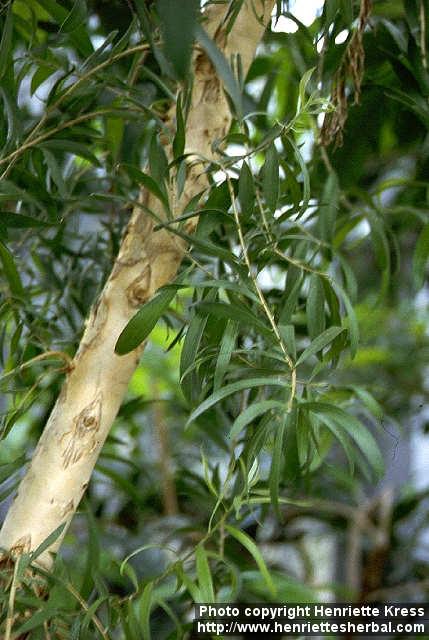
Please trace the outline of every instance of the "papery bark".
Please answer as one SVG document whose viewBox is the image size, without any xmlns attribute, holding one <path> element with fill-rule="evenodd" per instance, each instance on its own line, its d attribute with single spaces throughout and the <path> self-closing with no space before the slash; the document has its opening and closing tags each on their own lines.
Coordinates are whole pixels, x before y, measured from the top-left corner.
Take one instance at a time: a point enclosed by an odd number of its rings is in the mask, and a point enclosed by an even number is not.
<svg viewBox="0 0 429 640">
<path fill-rule="evenodd" d="M 80 345 L 56 403 L 0 532 L 0 547 L 14 554 L 33 550 L 64 522 L 66 527 L 55 543 L 37 559 L 46 569 L 52 565 L 52 552 L 57 551 L 67 528 L 85 491 L 101 449 L 114 421 L 140 357 L 142 347 L 125 356 L 116 356 L 114 349 L 118 336 L 141 304 L 148 300 L 162 286 L 174 279 L 186 249 L 185 243 L 165 228 L 154 232 L 154 222 L 141 207 L 135 206 L 111 274 L 88 318 Z M 186 124 L 186 153 L 195 154 L 189 169 L 183 194 L 175 206 L 175 216 L 180 215 L 186 202 L 207 187 L 204 165 L 197 159 L 213 157 L 212 142 L 224 136 L 230 127 L 231 115 L 221 82 L 205 53 L 197 48 L 193 62 L 194 80 L 192 98 Z M 242 71 L 247 72 L 275 3 L 271 0 L 245 0 L 229 35 L 224 32 L 224 23 L 229 4 L 215 4 L 206 11 L 204 26 L 228 60 L 240 54 Z M 164 215 L 160 204 L 153 196 L 142 194 L 142 202 L 147 196 L 147 204 L 160 218 Z M 166 125 L 172 128 L 172 120 Z"/>
</svg>

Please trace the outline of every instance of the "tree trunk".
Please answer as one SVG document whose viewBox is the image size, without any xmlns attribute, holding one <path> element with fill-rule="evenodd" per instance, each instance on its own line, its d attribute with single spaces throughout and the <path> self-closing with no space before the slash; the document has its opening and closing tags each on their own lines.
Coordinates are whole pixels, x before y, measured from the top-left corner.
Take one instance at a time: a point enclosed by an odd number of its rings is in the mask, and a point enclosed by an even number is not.
<svg viewBox="0 0 429 640">
<path fill-rule="evenodd" d="M 115 418 L 141 354 L 142 347 L 125 356 L 116 356 L 114 349 L 118 336 L 141 304 L 147 300 L 162 286 L 174 278 L 186 249 L 185 242 L 164 229 L 155 232 L 153 219 L 147 215 L 142 207 L 135 207 L 110 276 L 98 300 L 90 312 L 80 345 L 56 403 L 0 532 L 0 547 L 14 554 L 33 550 L 64 522 L 66 527 L 54 544 L 37 559 L 46 569 L 52 565 L 52 553 L 57 550 L 86 488 L 101 449 Z M 230 111 L 220 81 L 204 52 L 197 50 L 194 59 L 194 81 L 192 99 L 186 123 L 186 153 L 209 159 L 214 156 L 210 144 L 225 135 L 231 123 Z M 274 0 L 245 0 L 229 34 L 224 33 L 223 22 L 228 10 L 228 4 L 213 5 L 207 10 L 204 26 L 229 61 L 233 55 L 240 54 L 243 73 L 247 72 L 274 5 Z M 197 162 L 189 170 L 183 195 L 175 207 L 174 215 L 180 215 L 186 202 L 206 188 L 207 183 L 202 164 Z M 163 214 L 157 199 L 142 194 L 142 199 L 147 197 L 147 205 L 162 218 Z M 172 129 L 172 117 L 167 125 Z M 168 143 L 167 154 L 171 156 Z"/>
</svg>

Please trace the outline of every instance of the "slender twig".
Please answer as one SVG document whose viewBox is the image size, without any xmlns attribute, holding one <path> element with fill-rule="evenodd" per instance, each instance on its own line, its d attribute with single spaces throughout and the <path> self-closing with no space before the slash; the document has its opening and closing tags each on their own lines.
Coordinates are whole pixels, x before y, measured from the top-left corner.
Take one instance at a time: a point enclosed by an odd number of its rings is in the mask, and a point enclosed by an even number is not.
<svg viewBox="0 0 429 640">
<path fill-rule="evenodd" d="M 6 622 L 4 640 L 10 640 L 11 638 L 12 629 L 14 616 L 14 609 L 16 593 L 17 585 L 17 578 L 20 561 L 19 557 L 14 564 L 14 569 L 12 582 L 9 594 L 8 607 Z"/>
<path fill-rule="evenodd" d="M 112 111 L 109 109 L 103 109 L 83 114 L 71 120 L 64 122 L 49 130 L 39 136 L 28 141 L 4 158 L 0 160 L 0 165 L 1 165 L 14 160 L 18 156 L 28 149 L 33 147 L 61 131 L 67 128 L 69 128 L 84 121 L 108 114 Z M 9 171 L 9 166 L 2 175 L 0 179 L 4 178 L 6 173 Z M 128 108 L 128 111 L 139 111 L 136 109 Z"/>
<path fill-rule="evenodd" d="M 247 267 L 249 276 L 251 279 L 263 309 L 268 319 L 283 354 L 285 360 L 291 372 L 291 390 L 287 408 L 287 412 L 291 411 L 296 392 L 296 369 L 284 343 L 272 313 L 252 271 L 251 264 L 245 242 L 237 208 L 235 196 L 230 177 L 225 170 L 225 173 L 231 199 L 234 217 L 236 225 L 243 257 Z"/>
<path fill-rule="evenodd" d="M 21 364 L 10 371 L 6 372 L 3 376 L 0 377 L 0 381 L 4 381 L 6 379 L 11 376 L 19 373 L 28 367 L 32 365 L 37 362 L 47 359 L 57 358 L 62 360 L 66 363 L 64 368 L 67 370 L 72 367 L 72 358 L 66 353 L 61 351 L 49 350 L 30 359 Z"/>
<path fill-rule="evenodd" d="M 73 586 L 70 582 L 64 582 L 65 586 L 67 589 L 79 603 L 83 609 L 87 612 L 89 611 L 89 606 L 79 593 Z M 111 640 L 101 622 L 94 612 L 91 616 L 91 618 L 95 626 L 104 640 Z"/>
<path fill-rule="evenodd" d="M 10 161 L 10 164 L 0 178 L 1 179 L 5 178 L 19 155 L 28 147 L 28 143 L 33 140 L 35 136 L 44 125 L 52 112 L 56 110 L 64 100 L 72 94 L 82 83 L 86 82 L 89 78 L 118 60 L 130 55 L 150 49 L 150 44 L 144 43 L 130 48 L 116 54 L 88 71 L 81 76 L 61 94 L 57 100 L 48 108 L 43 116 L 30 132 L 20 148 L 13 152 L 14 156 L 10 159 L 12 154 L 0 160 L 0 164 Z"/>
<path fill-rule="evenodd" d="M 321 277 L 325 278 L 330 281 L 329 275 L 322 271 L 315 269 L 300 261 L 290 257 L 285 254 L 278 249 L 274 247 L 274 251 L 278 256 L 302 270 L 318 275 Z"/>
</svg>

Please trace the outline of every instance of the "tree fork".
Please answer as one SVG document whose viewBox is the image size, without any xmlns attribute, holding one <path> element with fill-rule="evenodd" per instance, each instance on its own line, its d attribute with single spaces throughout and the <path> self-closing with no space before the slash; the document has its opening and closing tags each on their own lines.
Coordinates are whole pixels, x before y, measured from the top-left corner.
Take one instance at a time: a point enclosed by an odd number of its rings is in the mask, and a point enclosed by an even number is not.
<svg viewBox="0 0 429 640">
<path fill-rule="evenodd" d="M 118 337 L 141 303 L 151 298 L 157 290 L 175 277 L 186 248 L 185 243 L 166 229 L 153 231 L 154 223 L 142 206 L 135 206 L 111 273 L 100 296 L 90 312 L 79 348 L 72 362 L 59 396 L 0 532 L 0 547 L 13 556 L 34 550 L 54 531 L 64 523 L 64 529 L 53 545 L 37 558 L 37 562 L 49 570 L 53 561 L 52 553 L 57 551 L 87 486 L 99 454 L 119 409 L 130 379 L 138 364 L 143 346 L 124 356 L 117 356 L 113 351 Z M 231 114 L 219 78 L 205 54 L 198 50 L 194 56 L 194 77 L 192 97 L 186 125 L 186 153 L 195 155 L 196 162 L 189 170 L 183 194 L 177 206 L 178 215 L 189 200 L 208 186 L 199 158 L 213 158 L 212 141 L 226 135 L 231 123 Z M 226 4 L 213 5 L 206 12 L 204 26 L 228 60 L 239 53 L 243 74 L 247 72 L 274 6 L 274 0 L 245 0 L 230 32 L 226 34 L 223 28 L 228 9 Z M 142 194 L 140 203 L 147 196 L 148 206 L 162 218 L 164 214 L 154 196 Z"/>
</svg>

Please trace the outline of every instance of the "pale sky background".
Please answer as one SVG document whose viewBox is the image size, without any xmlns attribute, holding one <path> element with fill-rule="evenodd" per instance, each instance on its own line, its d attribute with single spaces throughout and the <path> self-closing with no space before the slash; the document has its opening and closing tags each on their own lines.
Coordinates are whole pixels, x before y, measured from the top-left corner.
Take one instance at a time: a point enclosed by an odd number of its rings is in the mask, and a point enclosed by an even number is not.
<svg viewBox="0 0 429 640">
<path fill-rule="evenodd" d="M 321 14 L 325 0 L 291 0 L 289 3 L 289 10 L 299 21 L 308 26 L 313 22 L 316 16 Z M 281 16 L 277 22 L 278 23 L 273 24 L 273 30 L 283 32 L 295 32 L 298 28 L 295 22 L 288 18 Z"/>
</svg>

